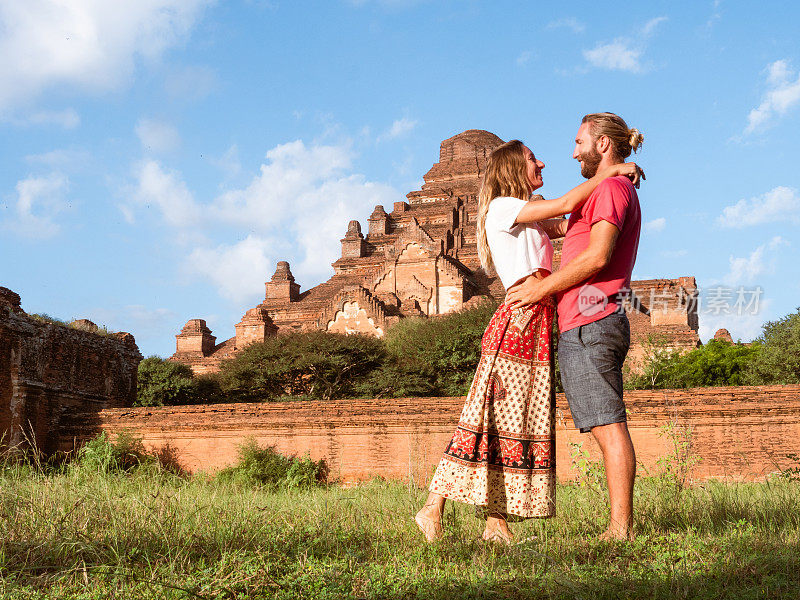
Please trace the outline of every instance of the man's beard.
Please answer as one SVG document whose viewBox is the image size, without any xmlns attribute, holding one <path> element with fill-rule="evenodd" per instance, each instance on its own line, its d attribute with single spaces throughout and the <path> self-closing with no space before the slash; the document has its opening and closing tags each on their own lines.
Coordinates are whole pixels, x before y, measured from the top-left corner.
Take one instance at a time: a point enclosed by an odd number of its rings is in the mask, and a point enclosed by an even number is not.
<svg viewBox="0 0 800 600">
<path fill-rule="evenodd" d="M 595 176 L 598 170 L 599 165 L 602 159 L 602 155 L 598 152 L 596 148 L 592 148 L 592 150 L 583 153 L 579 155 L 578 160 L 582 162 L 581 169 L 581 174 L 584 178 L 589 179 Z"/>
</svg>

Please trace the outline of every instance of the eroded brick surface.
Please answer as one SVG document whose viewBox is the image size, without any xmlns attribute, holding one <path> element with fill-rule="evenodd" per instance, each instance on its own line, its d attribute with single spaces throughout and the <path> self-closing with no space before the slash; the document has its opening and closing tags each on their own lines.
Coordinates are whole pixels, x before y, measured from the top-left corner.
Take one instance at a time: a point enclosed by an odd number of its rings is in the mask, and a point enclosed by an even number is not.
<svg viewBox="0 0 800 600">
<path fill-rule="evenodd" d="M 29 316 L 21 309 L 19 295 L 0 287 L 0 432 L 3 444 L 11 447 L 34 442 L 38 448 L 47 453 L 56 450 L 61 419 L 66 415 L 85 415 L 72 423 L 105 408 L 130 405 L 136 398 L 137 370 L 141 357 L 132 335 L 124 333 L 102 335 L 97 333 L 97 327 L 85 320 L 78 321 L 74 328 L 40 321 Z"/>
<path fill-rule="evenodd" d="M 126 429 L 142 437 L 148 447 L 156 449 L 168 445 L 175 450 L 182 464 L 191 471 L 213 471 L 235 462 L 238 445 L 250 436 L 289 455 L 305 455 L 328 461 L 334 478 L 347 482 L 380 476 L 426 484 L 453 432 L 464 401 L 462 397 L 313 402 L 265 403 L 148 408 L 114 408 L 86 414 L 73 414 L 64 424 L 61 447 L 70 448 L 75 438 L 82 441 L 102 430 L 114 434 Z M 673 421 L 681 431 L 691 431 L 692 453 L 701 458 L 690 474 L 695 479 L 718 477 L 740 480 L 761 479 L 778 468 L 790 466 L 786 455 L 797 451 L 797 441 L 800 437 L 800 385 L 706 388 L 683 390 L 635 391 L 626 393 L 630 428 L 639 461 L 651 475 L 659 471 L 657 460 L 671 452 L 672 440 L 663 434 L 663 426 Z M 596 459 L 600 455 L 591 437 L 574 430 L 564 395 L 558 395 L 557 472 L 562 481 L 576 476 L 571 460 L 570 443 L 582 442 Z"/>
</svg>

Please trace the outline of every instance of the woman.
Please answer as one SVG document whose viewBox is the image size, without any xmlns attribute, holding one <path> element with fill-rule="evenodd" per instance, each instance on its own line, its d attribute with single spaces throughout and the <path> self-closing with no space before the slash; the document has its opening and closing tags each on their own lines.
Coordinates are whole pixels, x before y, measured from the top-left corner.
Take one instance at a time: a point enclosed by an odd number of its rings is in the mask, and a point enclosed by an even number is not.
<svg viewBox="0 0 800 600">
<path fill-rule="evenodd" d="M 511 310 L 505 302 L 495 312 L 481 341 L 481 357 L 455 432 L 431 481 L 429 498 L 414 519 L 429 542 L 441 537 L 441 517 L 446 498 L 476 505 L 487 518 L 483 539 L 508 543 L 513 539 L 506 520 L 554 516 L 555 503 L 555 452 L 553 366 L 550 339 L 554 309 L 551 298 L 529 307 Z M 565 235 L 566 220 L 552 218 L 570 213 L 582 205 L 602 180 L 624 174 L 638 184 L 639 168 L 633 163 L 615 164 L 553 201 L 530 194 L 543 185 L 541 170 L 545 167 L 521 141 L 513 140 L 495 149 L 490 155 L 479 196 L 477 231 L 479 257 L 486 274 L 497 274 L 506 289 L 527 277 L 541 278 L 551 273 L 553 249 L 549 236 L 558 237 Z"/>
</svg>

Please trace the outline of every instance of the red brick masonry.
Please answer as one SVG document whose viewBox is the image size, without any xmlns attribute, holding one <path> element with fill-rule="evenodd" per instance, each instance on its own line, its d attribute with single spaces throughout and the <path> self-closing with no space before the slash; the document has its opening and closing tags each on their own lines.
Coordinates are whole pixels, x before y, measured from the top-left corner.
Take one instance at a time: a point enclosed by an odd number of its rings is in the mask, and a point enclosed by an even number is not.
<svg viewBox="0 0 800 600">
<path fill-rule="evenodd" d="M 97 326 L 86 320 L 77 321 L 70 327 L 47 322 L 28 316 L 21 307 L 19 294 L 0 286 L 0 446 L 18 447 L 33 443 L 47 454 L 57 449 L 61 419 L 66 415 L 90 413 L 109 407 L 131 406 L 136 397 L 138 364 L 142 358 L 132 335 L 127 333 L 99 334 Z"/>
<path fill-rule="evenodd" d="M 309 453 L 312 458 L 328 460 L 334 478 L 348 483 L 377 476 L 426 483 L 455 427 L 463 402 L 462 397 L 247 404 L 227 404 L 150 408 L 116 408 L 73 415 L 62 424 L 60 447 L 65 451 L 102 430 L 114 434 L 126 428 L 144 439 L 146 445 L 154 449 L 168 444 L 177 451 L 181 462 L 190 471 L 219 469 L 236 461 L 237 448 L 247 436 L 254 436 L 260 443 L 273 445 L 281 452 L 294 455 Z M 634 391 L 626 393 L 630 426 L 639 461 L 651 473 L 657 469 L 656 460 L 670 451 L 671 442 L 659 429 L 673 419 L 679 426 L 692 428 L 692 451 L 702 459 L 693 470 L 693 478 L 761 479 L 770 473 L 790 465 L 786 455 L 800 452 L 800 385 L 705 388 L 684 390 Z M 571 464 L 569 443 L 581 442 L 596 457 L 599 453 L 591 437 L 574 430 L 563 394 L 558 396 L 557 471 L 562 480 L 576 476 Z"/>
</svg>

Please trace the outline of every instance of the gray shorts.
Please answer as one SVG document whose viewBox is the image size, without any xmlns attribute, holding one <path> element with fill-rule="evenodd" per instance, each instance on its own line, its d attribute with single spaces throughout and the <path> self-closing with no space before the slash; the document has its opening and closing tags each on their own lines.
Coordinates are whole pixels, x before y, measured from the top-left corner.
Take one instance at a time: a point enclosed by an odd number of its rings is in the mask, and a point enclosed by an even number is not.
<svg viewBox="0 0 800 600">
<path fill-rule="evenodd" d="M 622 397 L 623 393 L 622 366 L 630 345 L 630 325 L 625 313 L 613 313 L 597 321 L 568 330 L 560 335 L 558 346 L 558 359 L 562 382 L 575 427 L 585 434 L 593 427 L 627 421 L 626 410 Z"/>
</svg>

